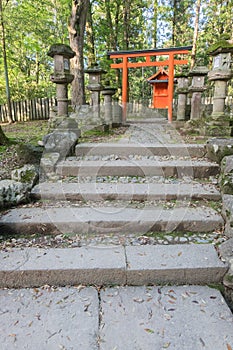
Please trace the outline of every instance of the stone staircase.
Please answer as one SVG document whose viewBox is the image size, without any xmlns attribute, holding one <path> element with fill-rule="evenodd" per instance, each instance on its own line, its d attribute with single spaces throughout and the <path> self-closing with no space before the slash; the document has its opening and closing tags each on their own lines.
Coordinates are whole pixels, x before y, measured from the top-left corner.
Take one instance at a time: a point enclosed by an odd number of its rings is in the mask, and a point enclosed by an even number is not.
<svg viewBox="0 0 233 350">
<path fill-rule="evenodd" d="M 34 246 L 5 249 L 1 251 L 0 274 L 0 288 L 12 288 L 0 291 L 1 325 L 5 334 L 1 338 L 4 349 L 37 349 L 36 339 L 42 349 L 150 349 L 182 349 L 193 350 L 206 349 L 231 350 L 233 346 L 232 315 L 218 289 L 228 268 L 219 258 L 215 247 L 225 238 L 222 234 L 224 223 L 218 209 L 222 197 L 215 185 L 219 167 L 206 159 L 204 145 L 184 144 L 172 127 L 163 122 L 148 123 L 144 120 L 143 125 L 138 122 L 132 125 L 121 140 L 111 143 L 79 144 L 76 148 L 76 154 L 58 163 L 56 170 L 56 181 L 41 182 L 32 190 L 32 197 L 35 203 L 10 210 L 2 215 L 0 223 L 1 233 L 14 235 L 27 234 L 53 235 L 68 238 L 62 247 L 38 247 Z M 25 326 L 28 330 L 28 347 L 24 347 Z M 41 335 L 39 326 L 46 329 Z M 13 313 L 15 322 L 10 322 Z"/>
</svg>

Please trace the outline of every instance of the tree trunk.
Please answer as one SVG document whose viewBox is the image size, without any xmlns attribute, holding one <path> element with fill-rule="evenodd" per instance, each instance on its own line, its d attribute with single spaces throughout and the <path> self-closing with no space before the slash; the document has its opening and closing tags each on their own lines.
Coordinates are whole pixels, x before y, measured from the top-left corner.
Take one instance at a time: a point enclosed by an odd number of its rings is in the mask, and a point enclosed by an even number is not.
<svg viewBox="0 0 233 350">
<path fill-rule="evenodd" d="M 88 65 L 89 67 L 94 65 L 96 61 L 95 48 L 95 44 L 93 28 L 92 11 L 91 1 L 90 3 L 89 1 L 89 6 L 87 14 L 86 32 L 87 36 L 88 58 Z"/>
<path fill-rule="evenodd" d="M 172 28 L 172 45 L 175 46 L 176 46 L 177 34 L 177 12 L 178 0 L 173 0 L 173 11 Z"/>
<path fill-rule="evenodd" d="M 8 110 L 8 119 L 9 123 L 13 123 L 12 111 L 11 104 L 11 99 L 9 82 L 8 67 L 7 59 L 6 46 L 5 27 L 4 23 L 3 12 L 2 0 L 0 0 L 0 18 L 2 33 L 1 39 L 2 43 L 3 60 L 4 64 L 5 79 L 6 87 L 6 94 Z"/>
<path fill-rule="evenodd" d="M 197 0 L 195 14 L 195 20 L 194 31 L 193 42 L 193 46 L 191 56 L 191 64 L 190 68 L 192 69 L 194 67 L 196 58 L 197 42 L 198 36 L 199 22 L 200 10 L 201 4 L 201 0 Z"/>
<path fill-rule="evenodd" d="M 70 45 L 72 49 L 77 55 L 71 60 L 71 64 L 72 72 L 74 75 L 74 80 L 72 84 L 72 105 L 82 105 L 86 103 L 85 98 L 84 73 L 84 61 L 83 57 L 84 37 L 85 29 L 86 25 L 87 13 L 89 6 L 89 0 L 72 0 L 72 5 L 71 12 L 68 29 L 69 31 Z"/>
<path fill-rule="evenodd" d="M 5 145 L 9 143 L 9 141 L 5 134 L 4 133 L 0 125 L 0 145 Z"/>
<path fill-rule="evenodd" d="M 117 51 L 118 43 L 119 24 L 120 6 L 120 2 L 119 0 L 115 1 L 116 9 L 114 18 L 115 22 L 115 27 L 114 27 L 112 18 L 113 14 L 111 13 L 110 2 L 109 0 L 105 0 L 106 21 L 107 23 L 108 29 L 110 34 L 109 34 L 107 42 L 107 49 L 110 51 Z M 119 88 L 121 87 L 120 76 L 121 74 L 119 69 L 116 69 L 115 71 L 116 83 Z M 114 58 L 114 63 L 116 63 L 116 61 Z"/>
<path fill-rule="evenodd" d="M 130 33 L 129 34 L 130 28 L 130 0 L 125 0 L 124 3 L 123 14 L 124 32 L 124 49 L 127 50 L 129 49 L 129 45 Z"/>
<path fill-rule="evenodd" d="M 153 41 L 152 42 L 153 48 L 156 48 L 157 46 L 157 34 L 158 26 L 157 22 L 158 18 L 158 0 L 154 0 L 153 9 L 154 14 L 153 17 L 153 39 L 152 37 Z"/>
</svg>

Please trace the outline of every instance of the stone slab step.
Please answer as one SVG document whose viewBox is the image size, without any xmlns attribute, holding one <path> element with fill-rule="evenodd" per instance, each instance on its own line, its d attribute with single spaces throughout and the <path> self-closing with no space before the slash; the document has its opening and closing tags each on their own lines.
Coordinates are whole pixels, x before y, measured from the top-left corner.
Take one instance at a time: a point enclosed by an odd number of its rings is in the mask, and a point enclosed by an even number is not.
<svg viewBox="0 0 233 350">
<path fill-rule="evenodd" d="M 132 183 L 128 184 L 118 183 L 41 183 L 33 188 L 31 194 L 32 198 L 36 199 L 55 200 L 67 200 L 71 201 L 84 200 L 94 201 L 111 200 L 124 200 L 147 201 L 156 200 L 193 199 L 220 200 L 221 196 L 220 192 L 214 186 L 209 184 L 189 183 L 180 183 L 174 184 L 170 183 L 166 184 L 162 183 L 154 184 L 155 183 L 142 184 Z"/>
<path fill-rule="evenodd" d="M 48 286 L 43 288 L 10 290 L 0 290 L 1 329 L 0 340 L 2 350 L 47 349 L 118 350 L 131 350 L 135 349 L 152 350 L 158 349 L 187 350 L 227 350 L 233 348 L 233 317 L 230 310 L 218 290 L 207 287 L 193 286 L 180 286 L 122 287 L 106 288 L 98 292 L 98 288 L 88 287 L 77 288 L 69 287 L 55 289 Z"/>
<path fill-rule="evenodd" d="M 71 234 L 92 234 L 99 233 L 103 234 L 116 233 L 138 233 L 142 234 L 148 232 L 168 232 L 177 231 L 182 232 L 186 231 L 195 232 L 213 232 L 211 231 L 222 229 L 223 223 L 222 217 L 215 210 L 205 207 L 194 208 L 184 207 L 175 207 L 171 209 L 158 208 L 152 209 L 145 208 L 141 209 L 122 207 L 105 207 L 101 206 L 83 207 L 68 206 L 64 207 L 47 207 L 19 208 L 10 210 L 0 218 L 0 230 L 1 234 L 15 234 L 19 233 L 42 234 L 56 234 L 61 232 Z"/>
<path fill-rule="evenodd" d="M 233 348 L 233 317 L 219 291 L 205 287 L 191 286 L 171 287 L 139 287 L 135 288 L 131 287 L 109 288 L 102 290 L 100 295 L 101 305 L 100 344 L 100 350 L 119 349 L 129 350 L 134 349 L 152 350 L 156 349 L 187 350 L 200 350 L 204 349 L 209 350 L 229 350 Z"/>
<path fill-rule="evenodd" d="M 164 156 L 169 155 L 177 157 L 204 157 L 206 153 L 205 147 L 204 145 L 192 144 L 146 144 L 116 143 L 83 143 L 77 145 L 75 150 L 77 156 L 96 155 L 108 155 L 115 154 L 119 156 L 137 155 L 146 156 L 154 156 L 152 155 Z"/>
<path fill-rule="evenodd" d="M 185 244 L 181 245 L 172 245 L 160 246 L 156 245 L 138 246 L 90 246 L 78 248 L 54 248 L 48 249 L 26 248 L 22 249 L 16 248 L 11 251 L 0 251 L 0 288 L 11 288 L 34 287 L 44 285 L 62 286 L 69 285 L 110 285 L 114 284 L 119 285 L 134 285 L 138 286 L 156 284 L 199 284 L 218 283 L 222 282 L 224 276 L 227 271 L 227 265 L 220 261 L 213 245 L 209 244 L 198 245 L 192 244 Z"/>
<path fill-rule="evenodd" d="M 197 178 L 205 178 L 219 174 L 219 167 L 217 164 L 205 161 L 192 161 L 178 160 L 160 161 L 162 160 L 154 161 L 147 160 L 141 161 L 129 161 L 124 160 L 108 161 L 77 161 L 72 158 L 60 162 L 57 164 L 56 171 L 58 175 L 67 176 L 140 176 L 148 176 L 181 177 L 187 176 Z"/>
</svg>

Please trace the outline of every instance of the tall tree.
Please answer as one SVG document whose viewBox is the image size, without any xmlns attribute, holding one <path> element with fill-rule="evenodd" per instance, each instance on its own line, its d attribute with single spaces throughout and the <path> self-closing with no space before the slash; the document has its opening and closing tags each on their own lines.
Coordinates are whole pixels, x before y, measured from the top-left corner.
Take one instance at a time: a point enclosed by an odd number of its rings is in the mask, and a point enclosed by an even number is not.
<svg viewBox="0 0 233 350">
<path fill-rule="evenodd" d="M 198 36 L 199 22 L 200 12 L 201 4 L 201 0 L 197 0 L 195 14 L 194 32 L 193 39 L 193 44 L 191 56 L 191 63 L 190 68 L 192 69 L 194 67 L 196 59 L 197 43 Z"/>
<path fill-rule="evenodd" d="M 84 47 L 84 36 L 86 25 L 87 15 L 90 4 L 89 5 L 89 0 L 72 0 L 71 12 L 68 29 L 69 31 L 70 45 L 76 55 L 71 61 L 72 71 L 74 75 L 74 79 L 72 83 L 72 105 L 81 105 L 85 104 L 84 74 L 84 59 L 83 55 Z"/>
<path fill-rule="evenodd" d="M 93 28 L 92 9 L 92 4 L 90 0 L 89 5 L 89 6 L 87 14 L 86 33 L 86 40 L 87 52 L 88 62 L 88 66 L 93 66 L 96 61 L 95 48 L 95 41 Z"/>
<path fill-rule="evenodd" d="M 4 133 L 0 125 L 0 145 L 7 145 L 9 141 L 5 134 Z"/>
<path fill-rule="evenodd" d="M 4 16 L 3 5 L 2 0 L 0 0 L 0 13 L 1 33 L 2 48 L 4 67 L 5 79 L 6 91 L 6 95 L 8 110 L 8 119 L 9 123 L 12 123 L 13 121 L 12 116 L 11 99 L 10 86 L 9 81 L 8 66 L 7 55 L 6 46 L 6 42 L 5 27 Z"/>
</svg>

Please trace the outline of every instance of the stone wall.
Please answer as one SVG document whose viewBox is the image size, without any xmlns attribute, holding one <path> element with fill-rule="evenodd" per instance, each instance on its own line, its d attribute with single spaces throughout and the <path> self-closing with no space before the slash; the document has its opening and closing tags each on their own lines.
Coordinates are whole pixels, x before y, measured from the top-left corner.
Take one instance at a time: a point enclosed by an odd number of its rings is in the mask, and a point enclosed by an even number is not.
<svg viewBox="0 0 233 350">
<path fill-rule="evenodd" d="M 11 179 L 1 180 L 0 183 L 0 208 L 8 208 L 19 204 L 26 203 L 30 200 L 30 194 L 31 190 L 38 180 L 39 175 L 38 174 L 38 170 L 36 166 L 27 164 L 21 168 L 13 170 L 11 174 Z"/>
<path fill-rule="evenodd" d="M 225 296 L 229 303 L 231 308 L 233 309 L 233 138 L 224 138 L 215 138 L 210 140 L 207 144 L 207 154 L 210 159 L 218 162 L 221 166 L 221 174 L 219 178 L 219 184 L 222 195 L 222 200 L 223 204 L 222 209 L 222 215 L 225 221 L 225 225 L 224 234 L 226 236 L 227 240 L 219 246 L 219 254 L 221 258 L 229 264 L 229 270 L 224 279 Z"/>
</svg>

